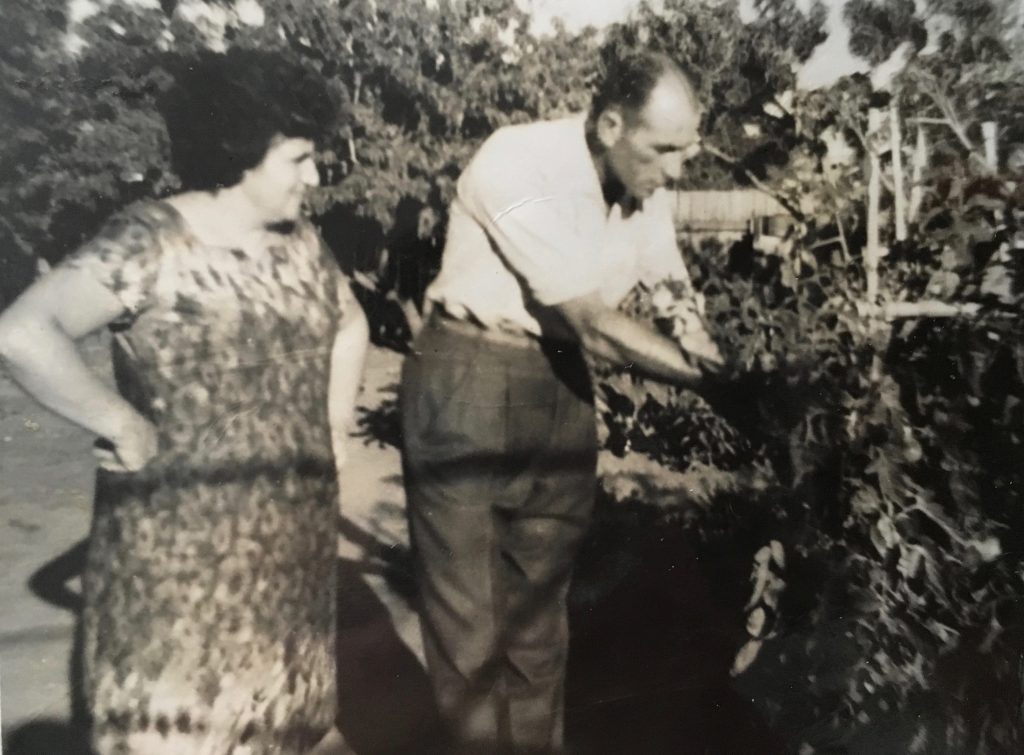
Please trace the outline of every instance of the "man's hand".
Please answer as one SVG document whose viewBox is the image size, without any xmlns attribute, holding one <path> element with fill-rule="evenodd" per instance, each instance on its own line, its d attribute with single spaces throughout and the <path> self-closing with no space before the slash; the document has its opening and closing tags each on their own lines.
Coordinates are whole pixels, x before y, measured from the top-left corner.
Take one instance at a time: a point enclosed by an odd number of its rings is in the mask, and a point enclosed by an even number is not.
<svg viewBox="0 0 1024 755">
<path fill-rule="evenodd" d="M 650 294 L 650 303 L 655 319 L 667 329 L 670 336 L 678 343 L 684 354 L 707 378 L 719 375 L 725 370 L 725 361 L 718 347 L 711 338 L 706 320 L 704 295 L 695 291 L 688 280 L 668 279 L 656 285 Z"/>
<path fill-rule="evenodd" d="M 679 339 L 680 346 L 684 352 L 706 376 L 713 377 L 721 375 L 725 370 L 725 361 L 718 347 L 704 329 L 688 333 Z"/>
</svg>

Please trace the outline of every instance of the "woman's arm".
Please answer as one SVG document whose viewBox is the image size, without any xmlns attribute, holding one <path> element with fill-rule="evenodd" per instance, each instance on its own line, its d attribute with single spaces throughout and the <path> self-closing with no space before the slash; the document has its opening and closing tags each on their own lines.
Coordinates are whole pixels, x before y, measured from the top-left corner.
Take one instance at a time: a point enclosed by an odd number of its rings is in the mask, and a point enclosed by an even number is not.
<svg viewBox="0 0 1024 755">
<path fill-rule="evenodd" d="M 347 435 L 352 425 L 356 401 L 362 379 L 369 340 L 369 326 L 360 305 L 352 297 L 341 322 L 332 348 L 328 407 L 334 450 L 339 467 L 345 462 Z"/>
<path fill-rule="evenodd" d="M 124 313 L 125 307 L 119 297 L 94 277 L 87 268 L 69 266 L 58 268 L 34 284 L 0 315 L 0 355 L 15 380 L 39 402 L 62 416 L 113 443 L 121 466 L 127 470 L 139 469 L 156 453 L 156 434 L 151 424 L 85 365 L 74 343 L 79 338 L 111 322 Z"/>
</svg>

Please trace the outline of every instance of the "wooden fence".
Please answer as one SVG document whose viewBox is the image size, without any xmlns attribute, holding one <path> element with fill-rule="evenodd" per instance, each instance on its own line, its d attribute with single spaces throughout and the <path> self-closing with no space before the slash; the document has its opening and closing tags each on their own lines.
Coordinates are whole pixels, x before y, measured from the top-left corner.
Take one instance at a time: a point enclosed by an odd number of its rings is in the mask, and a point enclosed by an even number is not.
<svg viewBox="0 0 1024 755">
<path fill-rule="evenodd" d="M 686 238 L 690 244 L 699 245 L 707 238 L 726 244 L 736 241 L 749 233 L 763 241 L 765 251 L 770 253 L 774 246 L 772 242 L 784 236 L 795 221 L 782 205 L 771 196 L 757 189 L 735 189 L 737 190 L 679 191 L 675 194 L 674 218 L 678 233 Z"/>
<path fill-rule="evenodd" d="M 708 232 L 746 232 L 768 227 L 763 219 L 789 219 L 789 214 L 779 202 L 769 195 L 756 189 L 736 189 L 738 190 L 678 191 L 675 196 L 675 221 L 679 231 Z"/>
</svg>

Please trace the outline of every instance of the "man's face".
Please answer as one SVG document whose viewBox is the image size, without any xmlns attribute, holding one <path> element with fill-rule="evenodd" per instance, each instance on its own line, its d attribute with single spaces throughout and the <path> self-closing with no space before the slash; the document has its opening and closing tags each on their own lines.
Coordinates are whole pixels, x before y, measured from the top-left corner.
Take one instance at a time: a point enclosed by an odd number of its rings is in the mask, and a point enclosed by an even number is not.
<svg viewBox="0 0 1024 755">
<path fill-rule="evenodd" d="M 683 163 L 699 151 L 699 136 L 700 114 L 685 84 L 672 74 L 666 74 L 655 87 L 647 103 L 639 112 L 629 113 L 616 109 L 608 109 L 598 117 L 598 135 L 605 148 L 605 163 L 614 178 L 620 182 L 628 194 L 639 200 L 645 199 L 658 189 L 681 177 Z"/>
</svg>

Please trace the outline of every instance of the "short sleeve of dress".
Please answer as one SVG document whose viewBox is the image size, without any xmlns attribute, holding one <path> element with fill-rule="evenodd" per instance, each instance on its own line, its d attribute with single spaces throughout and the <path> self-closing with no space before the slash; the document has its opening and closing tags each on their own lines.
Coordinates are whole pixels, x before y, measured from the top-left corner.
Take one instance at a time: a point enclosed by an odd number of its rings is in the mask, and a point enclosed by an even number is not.
<svg viewBox="0 0 1024 755">
<path fill-rule="evenodd" d="M 145 205 L 132 206 L 111 217 L 102 228 L 99 233 L 64 261 L 63 266 L 76 268 L 86 272 L 116 296 L 124 306 L 124 316 L 118 319 L 118 324 L 130 323 L 146 308 L 150 301 L 159 270 L 162 256 L 159 217 Z"/>
</svg>

